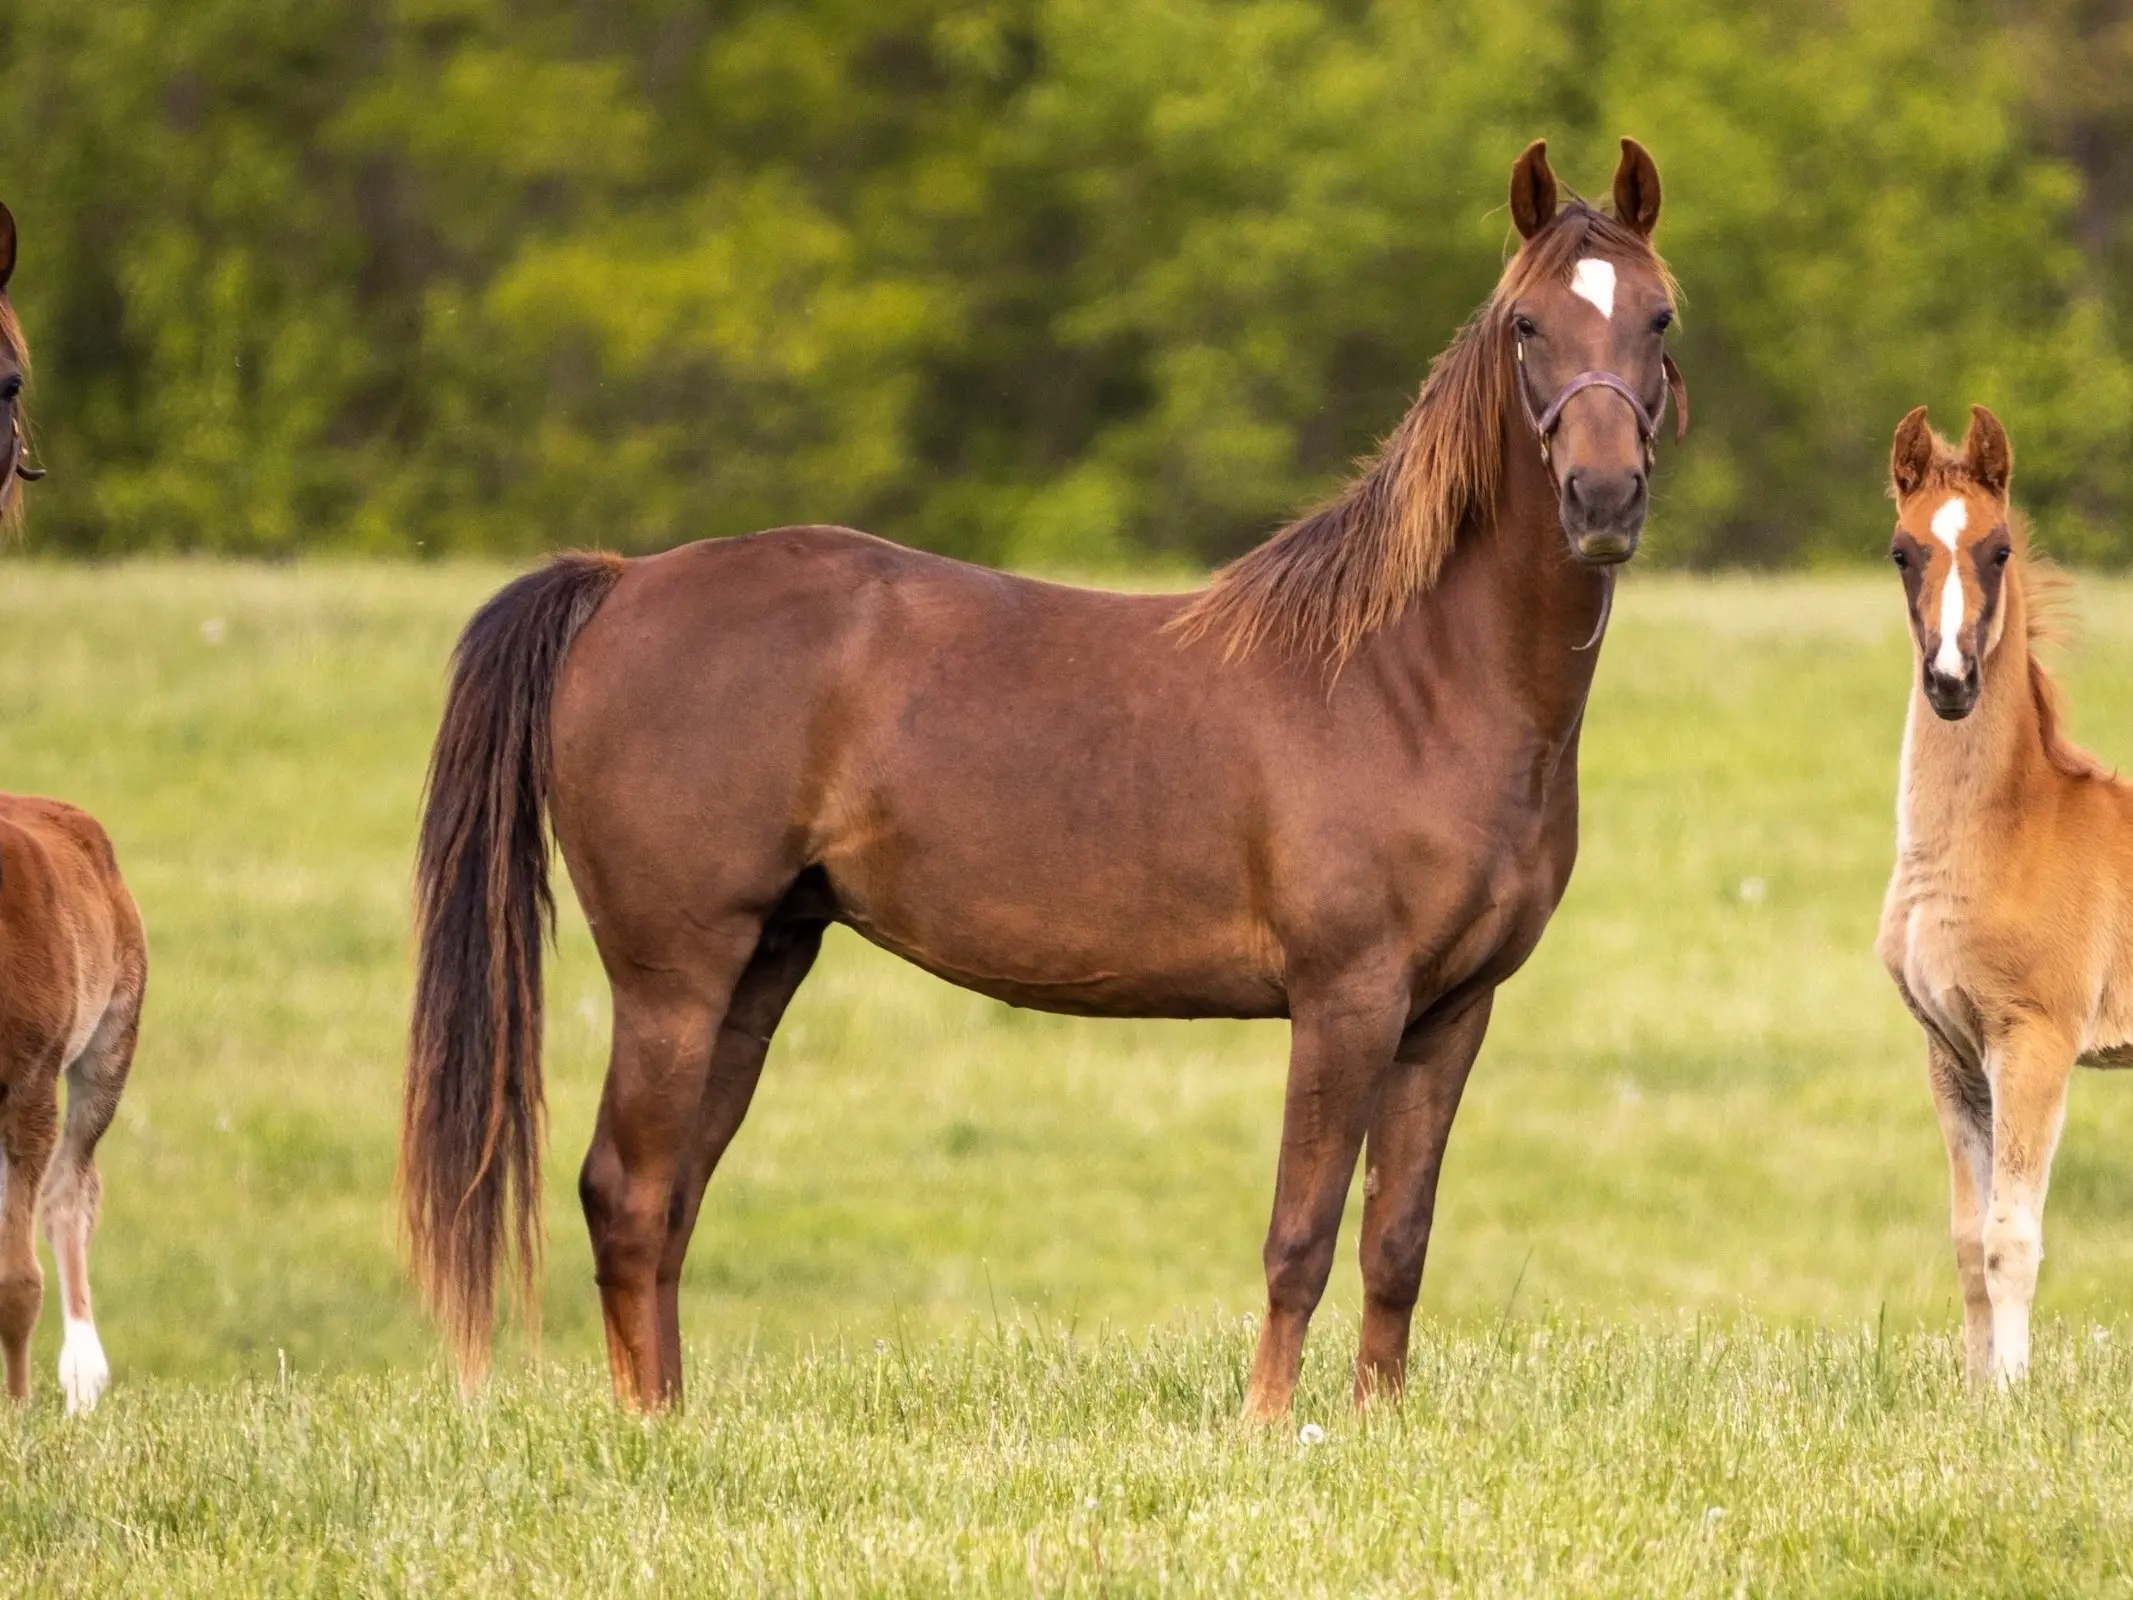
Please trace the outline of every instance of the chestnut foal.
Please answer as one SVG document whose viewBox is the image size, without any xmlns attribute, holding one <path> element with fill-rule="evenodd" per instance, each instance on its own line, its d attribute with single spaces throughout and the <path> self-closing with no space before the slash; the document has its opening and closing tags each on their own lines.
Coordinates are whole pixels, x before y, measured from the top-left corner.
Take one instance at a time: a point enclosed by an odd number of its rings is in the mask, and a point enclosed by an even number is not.
<svg viewBox="0 0 2133 1600">
<path fill-rule="evenodd" d="M 1651 157 L 1625 140 L 1611 216 L 1558 195 L 1540 143 L 1514 166 L 1510 210 L 1523 240 L 1493 295 L 1440 359 L 1374 463 L 1342 492 L 1186 597 L 1107 594 L 1033 582 L 820 526 L 705 542 L 640 561 L 569 555 L 503 589 L 463 633 L 432 762 L 418 861 L 418 962 L 400 1171 L 416 1270 L 470 1378 L 486 1361 L 498 1266 L 513 1235 L 527 1287 L 538 1246 L 541 927 L 548 913 L 548 814 L 615 996 L 612 1061 L 581 1183 L 617 1390 L 629 1404 L 660 1407 L 681 1394 L 678 1281 L 707 1181 L 744 1117 L 778 1022 L 834 921 L 948 980 L 1018 1005 L 1087 1015 L 1289 1017 L 1291 1064 L 1264 1263 L 1269 1301 L 1247 1399 L 1257 1416 L 1286 1410 L 1359 1155 L 1366 1161 L 1358 1399 L 1400 1386 L 1445 1144 L 1498 987 L 1532 952 L 1566 886 L 1577 846 L 1577 747 L 1616 566 L 1637 550 L 1659 417 L 1680 380 L 1665 352 L 1672 282 L 1650 243 L 1661 197 Z"/>
<path fill-rule="evenodd" d="M 109 840 L 93 818 L 58 801 L 0 794 L 0 1344 L 10 1396 L 25 1401 L 29 1391 L 28 1345 L 42 1305 L 43 1279 L 33 1235 L 39 1201 L 60 1278 L 65 1329 L 58 1374 L 70 1413 L 93 1406 L 108 1382 L 108 1367 L 94 1323 L 88 1274 L 89 1247 L 101 1195 L 94 1151 L 115 1110 L 130 1067 L 146 976 L 146 946 L 140 917 L 119 873 Z M 19 514 L 18 480 L 40 476 L 25 464 L 26 434 L 20 399 L 28 354 L 5 292 L 16 255 L 14 218 L 0 205 L 0 425 L 0 518 Z M 58 1085 L 68 1082 L 63 1122 Z"/>
<path fill-rule="evenodd" d="M 1899 509 L 1891 554 L 1906 587 L 1915 660 L 1897 796 L 1897 854 L 1877 950 L 1926 1037 L 1928 1073 L 1949 1155 L 1953 1244 L 1964 1305 L 1967 1362 L 1973 1377 L 2008 1382 L 2024 1373 L 2030 1353 L 2029 1319 L 2042 1253 L 2042 1213 L 2074 1065 L 2133 1066 L 2133 792 L 2063 736 L 2059 691 L 2033 653 L 2041 581 L 2020 519 L 2010 511 L 2011 444 L 1993 413 L 1976 406 L 1961 449 L 1951 449 L 1931 431 L 1922 406 L 1903 418 L 1894 438 L 1891 487 Z"/>
</svg>

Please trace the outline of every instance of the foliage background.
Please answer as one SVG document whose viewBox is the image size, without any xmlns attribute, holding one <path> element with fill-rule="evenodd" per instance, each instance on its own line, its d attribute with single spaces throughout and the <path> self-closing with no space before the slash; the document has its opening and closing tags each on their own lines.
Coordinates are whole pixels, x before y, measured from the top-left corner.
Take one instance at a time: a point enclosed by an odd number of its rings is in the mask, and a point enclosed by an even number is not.
<svg viewBox="0 0 2133 1600">
<path fill-rule="evenodd" d="M 2019 442 L 2023 493 L 2058 553 L 2097 562 L 2132 559 L 2133 360 L 2127 219 L 2133 198 L 2133 26 L 2094 0 L 1784 0 L 1748 8 L 1699 0 L 812 0 L 14 0 L 0 12 L 0 188 L 25 234 L 16 298 L 38 348 L 38 549 L 521 553 L 576 540 L 634 550 L 785 521 L 834 518 L 975 559 L 1043 564 L 1222 558 L 1329 484 L 1395 419 L 1433 353 L 1490 284 L 1508 243 L 1503 180 L 1522 142 L 1545 133 L 1566 180 L 1603 194 L 1620 132 L 1650 144 L 1668 183 L 1661 239 L 1691 296 L 1680 344 L 1699 429 L 1666 470 L 1659 555 L 1705 565 L 1850 558 L 1878 547 L 1881 456 L 1894 418 L 1922 400 L 1953 426 L 1970 399 L 2000 407 Z"/>
</svg>

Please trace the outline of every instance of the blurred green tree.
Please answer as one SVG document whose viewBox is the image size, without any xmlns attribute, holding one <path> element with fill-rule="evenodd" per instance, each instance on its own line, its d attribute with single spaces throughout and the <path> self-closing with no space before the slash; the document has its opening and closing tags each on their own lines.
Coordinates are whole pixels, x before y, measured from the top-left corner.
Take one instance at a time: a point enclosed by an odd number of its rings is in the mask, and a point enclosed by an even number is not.
<svg viewBox="0 0 2133 1600">
<path fill-rule="evenodd" d="M 1549 135 L 1562 172 L 1600 187 L 1622 131 L 1653 147 L 1669 185 L 1661 238 L 1691 297 L 1680 338 L 1699 430 L 1664 468 L 1655 551 L 1697 564 L 1857 558 L 1880 548 L 1882 458 L 1895 417 L 1924 400 L 1952 426 L 1972 398 L 1999 407 L 2017 437 L 2022 491 L 2055 549 L 2093 561 L 2133 559 L 2128 174 L 2115 133 L 2133 124 L 2126 27 L 2077 0 L 1995 9 L 1967 0 L 1788 0 L 1749 9 L 1693 0 L 721 0 L 16 0 L 0 21 L 0 187 L 24 229 L 17 299 L 38 346 L 36 544 L 82 551 L 521 550 L 585 541 L 638 550 L 790 520 L 842 520 L 978 559 L 1081 566 L 1230 555 L 1327 487 L 1394 421 L 1438 348 L 1491 284 L 1509 241 L 1503 175 L 1528 136 Z"/>
</svg>

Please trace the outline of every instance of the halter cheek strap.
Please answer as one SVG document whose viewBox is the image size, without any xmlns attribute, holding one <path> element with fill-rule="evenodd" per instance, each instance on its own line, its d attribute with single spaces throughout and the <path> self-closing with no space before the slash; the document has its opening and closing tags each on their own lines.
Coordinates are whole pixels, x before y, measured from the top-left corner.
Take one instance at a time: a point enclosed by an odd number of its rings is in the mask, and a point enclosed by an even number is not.
<svg viewBox="0 0 2133 1600">
<path fill-rule="evenodd" d="M 0 468 L 0 485 L 4 485 L 5 480 L 9 473 L 25 481 L 38 481 L 47 476 L 47 469 L 33 468 L 26 464 L 27 442 L 18 417 L 11 412 L 9 420 L 10 433 L 6 468 Z"/>
</svg>

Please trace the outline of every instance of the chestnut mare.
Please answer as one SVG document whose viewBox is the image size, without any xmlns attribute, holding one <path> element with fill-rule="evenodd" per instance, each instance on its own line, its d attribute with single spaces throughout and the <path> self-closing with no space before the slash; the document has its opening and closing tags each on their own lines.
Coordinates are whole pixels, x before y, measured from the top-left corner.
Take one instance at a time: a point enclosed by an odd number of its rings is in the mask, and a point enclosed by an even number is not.
<svg viewBox="0 0 2133 1600">
<path fill-rule="evenodd" d="M 93 1153 L 115 1110 L 131 1065 L 148 964 L 143 927 L 102 828 L 87 815 L 58 801 L 0 794 L 0 1130 L 0 1344 L 10 1396 L 25 1401 L 29 1391 L 29 1343 L 42 1306 L 43 1279 L 33 1234 L 40 1200 L 61 1286 L 64 1334 L 58 1369 L 69 1412 L 92 1407 L 108 1382 L 108 1365 L 95 1327 L 88 1275 L 89 1248 L 102 1192 Z M 0 450 L 0 520 L 20 517 L 18 481 L 43 476 L 26 465 L 26 427 L 20 397 L 28 366 L 28 351 L 4 292 L 17 256 L 13 216 L 0 205 L 0 415 L 7 443 Z M 68 1087 L 63 1125 L 57 1088 L 63 1075 Z"/>
<path fill-rule="evenodd" d="M 1661 199 L 1652 159 L 1625 139 L 1611 217 L 1558 195 L 1540 142 L 1515 163 L 1510 204 L 1523 244 L 1378 455 L 1347 489 L 1185 597 L 1091 593 L 972 567 L 833 527 L 800 527 L 688 546 L 645 560 L 569 554 L 501 591 L 462 635 L 432 764 L 418 860 L 418 969 L 403 1133 L 402 1198 L 416 1270 L 471 1382 L 485 1365 L 499 1262 L 512 1235 L 529 1306 L 538 1246 L 540 959 L 550 818 L 614 991 L 613 1057 L 582 1182 L 615 1386 L 626 1403 L 656 1408 L 682 1391 L 677 1285 L 707 1180 L 744 1117 L 774 1029 L 834 921 L 950 981 L 1017 1005 L 1087 1015 L 1291 1019 L 1291 1061 L 1265 1266 L 1269 1305 L 1248 1389 L 1252 1414 L 1287 1408 L 1359 1152 L 1368 1144 L 1358 1398 L 1400 1388 L 1445 1140 L 1497 988 L 1530 954 L 1564 891 L 1577 845 L 1577 744 L 1616 564 L 1633 555 L 1645 515 L 1652 434 L 1677 376 L 1663 350 L 1673 284 L 1649 242 Z"/>
<path fill-rule="evenodd" d="M 1892 491 L 1900 507 L 1891 553 L 1903 576 L 1916 655 L 1899 780 L 1896 862 L 1883 913 L 1877 951 L 1926 1035 L 1928 1072 L 1950 1161 L 1951 1219 L 1971 1376 L 2009 1382 L 2027 1368 L 2030 1314 L 2042 1252 L 2042 1212 L 2074 1065 L 2133 1067 L 2133 792 L 2065 738 L 2058 689 L 2034 654 L 2042 580 L 2009 502 L 2012 448 L 1996 417 L 1978 406 L 1960 451 L 1934 437 L 1921 406 L 1898 426 L 1892 457 Z"/>
</svg>

